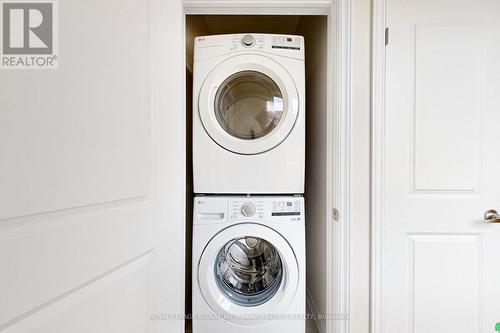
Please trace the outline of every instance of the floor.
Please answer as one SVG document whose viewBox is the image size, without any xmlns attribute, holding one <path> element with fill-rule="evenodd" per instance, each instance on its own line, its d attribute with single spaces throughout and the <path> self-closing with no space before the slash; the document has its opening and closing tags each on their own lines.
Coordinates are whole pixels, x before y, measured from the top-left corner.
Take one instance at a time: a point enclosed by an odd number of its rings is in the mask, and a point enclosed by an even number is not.
<svg viewBox="0 0 500 333">
<path fill-rule="evenodd" d="M 312 319 L 308 319 L 310 320 L 306 320 L 306 333 L 318 333 L 317 327 Z"/>
<path fill-rule="evenodd" d="M 317 327 L 316 326 L 313 320 L 307 320 L 306 323 L 306 332 L 304 333 L 318 333 Z M 186 326 L 185 333 L 192 333 L 191 324 L 190 320 Z"/>
</svg>

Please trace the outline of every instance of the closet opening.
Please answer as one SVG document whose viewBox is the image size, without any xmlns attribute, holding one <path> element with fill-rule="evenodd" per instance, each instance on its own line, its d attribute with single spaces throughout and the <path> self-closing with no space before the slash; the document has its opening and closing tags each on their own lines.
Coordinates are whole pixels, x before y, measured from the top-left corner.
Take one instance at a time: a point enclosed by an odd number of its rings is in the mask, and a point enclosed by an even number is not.
<svg viewBox="0 0 500 333">
<path fill-rule="evenodd" d="M 257 33 L 299 35 L 304 37 L 305 50 L 306 124 L 305 203 L 306 257 L 306 290 L 307 314 L 311 314 L 314 321 L 308 319 L 308 332 L 325 331 L 326 324 L 324 320 L 318 318 L 317 314 L 328 314 L 327 304 L 328 284 L 334 276 L 328 276 L 327 267 L 329 263 L 327 237 L 328 233 L 327 224 L 331 222 L 332 200 L 327 196 L 331 195 L 331 162 L 327 158 L 333 154 L 327 150 L 334 146 L 330 141 L 336 136 L 329 133 L 333 130 L 331 101 L 334 88 L 329 87 L 330 81 L 329 76 L 330 70 L 328 60 L 331 40 L 329 36 L 328 15 L 185 15 L 186 84 L 185 88 L 186 104 L 186 161 L 186 250 L 185 275 L 186 279 L 185 312 L 188 315 L 185 324 L 186 333 L 191 331 L 191 281 L 192 273 L 196 268 L 191 265 L 193 207 L 192 128 L 194 104 L 192 98 L 194 37 L 223 34 Z"/>
</svg>

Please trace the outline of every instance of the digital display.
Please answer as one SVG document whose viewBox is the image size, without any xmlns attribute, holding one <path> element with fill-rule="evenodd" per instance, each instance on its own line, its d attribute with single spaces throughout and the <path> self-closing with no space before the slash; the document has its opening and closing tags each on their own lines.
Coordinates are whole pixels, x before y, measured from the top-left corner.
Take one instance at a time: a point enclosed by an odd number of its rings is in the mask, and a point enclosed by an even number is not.
<svg viewBox="0 0 500 333">
<path fill-rule="evenodd" d="M 298 38 L 291 37 L 275 36 L 272 41 L 272 48 L 275 49 L 298 50 L 302 49 L 301 48 L 301 40 Z"/>
<path fill-rule="evenodd" d="M 289 216 L 299 216 L 301 215 L 300 206 L 300 202 L 298 201 L 277 201 L 273 203 L 273 210 L 271 213 L 272 216 L 282 216 L 280 217 Z"/>
<path fill-rule="evenodd" d="M 275 216 L 296 216 L 300 215 L 300 212 L 274 212 L 270 215 Z"/>
</svg>

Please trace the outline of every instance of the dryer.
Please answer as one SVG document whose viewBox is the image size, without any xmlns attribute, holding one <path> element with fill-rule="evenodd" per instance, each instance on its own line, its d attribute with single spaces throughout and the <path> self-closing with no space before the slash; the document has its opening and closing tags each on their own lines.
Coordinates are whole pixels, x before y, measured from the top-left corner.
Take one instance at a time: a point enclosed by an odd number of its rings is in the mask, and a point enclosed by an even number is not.
<svg viewBox="0 0 500 333">
<path fill-rule="evenodd" d="M 260 34 L 236 34 L 195 37 L 193 77 L 193 177 L 195 193 L 246 194 L 295 194 L 304 192 L 305 146 L 305 100 L 304 39 L 300 36 Z"/>
<path fill-rule="evenodd" d="M 302 197 L 291 196 L 283 197 L 200 196 L 194 199 L 192 283 L 193 333 L 216 332 L 222 333 L 247 332 L 274 332 L 305 333 L 305 267 L 304 201 Z"/>
</svg>

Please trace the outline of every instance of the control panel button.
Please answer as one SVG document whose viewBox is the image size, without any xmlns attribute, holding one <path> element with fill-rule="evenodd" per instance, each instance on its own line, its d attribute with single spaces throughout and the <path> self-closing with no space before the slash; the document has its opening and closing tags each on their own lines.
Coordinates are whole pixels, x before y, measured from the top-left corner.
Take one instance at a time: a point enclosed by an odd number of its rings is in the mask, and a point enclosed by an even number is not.
<svg viewBox="0 0 500 333">
<path fill-rule="evenodd" d="M 252 203 L 248 202 L 242 205 L 240 210 L 242 215 L 246 217 L 250 217 L 254 215 L 256 211 L 256 209 L 254 205 Z"/>
<path fill-rule="evenodd" d="M 244 35 L 241 40 L 242 45 L 246 47 L 250 47 L 254 45 L 255 44 L 255 40 L 253 36 L 251 35 Z"/>
</svg>

